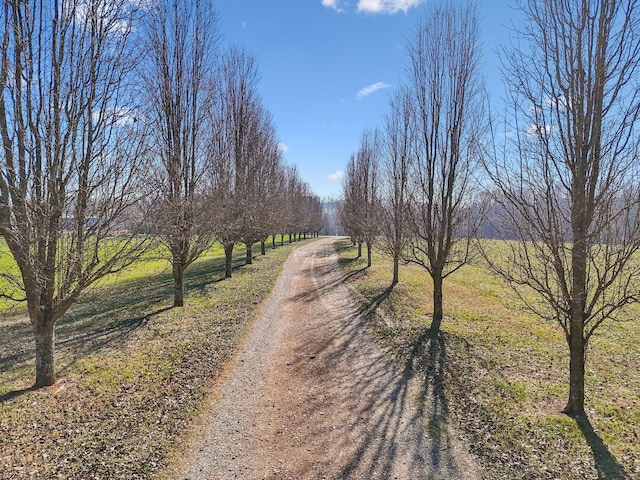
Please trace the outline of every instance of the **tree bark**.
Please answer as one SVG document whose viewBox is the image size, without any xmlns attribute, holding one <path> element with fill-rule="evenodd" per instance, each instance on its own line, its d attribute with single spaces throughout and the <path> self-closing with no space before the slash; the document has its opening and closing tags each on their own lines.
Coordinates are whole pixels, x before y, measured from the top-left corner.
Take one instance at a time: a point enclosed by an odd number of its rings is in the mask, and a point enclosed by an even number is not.
<svg viewBox="0 0 640 480">
<path fill-rule="evenodd" d="M 361 258 L 362 256 L 362 242 L 358 242 L 357 244 L 358 250 L 357 257 L 355 258 Z"/>
<path fill-rule="evenodd" d="M 568 402 L 563 412 L 571 416 L 584 415 L 585 389 L 585 351 L 584 324 L 586 297 L 586 276 L 587 250 L 582 219 L 577 219 L 574 229 L 574 238 L 578 237 L 574 242 L 572 253 L 572 281 L 573 297 L 571 301 L 571 315 L 568 341 L 570 353 L 569 369 L 570 373 L 569 386 L 570 386 Z M 577 217 L 581 216 L 582 212 L 578 211 L 573 215 Z M 579 207 L 583 204 L 578 202 Z"/>
<path fill-rule="evenodd" d="M 394 253 L 393 260 L 393 274 L 392 285 L 396 285 L 399 281 L 399 255 L 398 253 Z"/>
<path fill-rule="evenodd" d="M 569 342 L 570 355 L 569 368 L 570 372 L 569 387 L 569 397 L 568 402 L 563 412 L 570 416 L 579 416 L 585 414 L 584 406 L 585 400 L 585 343 L 583 335 L 582 321 L 578 322 L 572 320 L 571 325 L 571 332 Z"/>
<path fill-rule="evenodd" d="M 225 278 L 232 278 L 232 258 L 234 243 L 224 243 L 225 261 Z"/>
<path fill-rule="evenodd" d="M 433 316 L 430 330 L 434 333 L 438 333 L 440 329 L 443 317 L 443 282 L 442 275 L 438 273 L 434 273 L 432 276 L 433 280 Z"/>
<path fill-rule="evenodd" d="M 276 249 L 276 235 L 274 235 L 276 234 L 272 235 L 272 249 Z"/>
<path fill-rule="evenodd" d="M 173 268 L 174 288 L 174 300 L 173 307 L 180 307 L 184 306 L 184 293 L 183 284 L 184 274 L 184 270 L 180 264 L 174 260 Z"/>
<path fill-rule="evenodd" d="M 261 240 L 260 244 L 261 251 L 261 255 L 266 255 L 266 244 L 264 240 Z"/>
<path fill-rule="evenodd" d="M 372 263 L 372 247 L 370 242 L 366 242 L 367 252 L 367 267 L 371 267 Z"/>
<path fill-rule="evenodd" d="M 248 265 L 252 264 L 252 246 L 249 242 L 249 244 L 246 244 L 246 265 Z"/>
<path fill-rule="evenodd" d="M 35 322 L 32 322 L 35 340 L 36 356 L 36 375 L 35 388 L 37 388 L 54 385 L 56 381 L 55 368 L 54 347 L 55 333 L 55 322 L 50 319 L 42 318 L 40 313 Z"/>
</svg>

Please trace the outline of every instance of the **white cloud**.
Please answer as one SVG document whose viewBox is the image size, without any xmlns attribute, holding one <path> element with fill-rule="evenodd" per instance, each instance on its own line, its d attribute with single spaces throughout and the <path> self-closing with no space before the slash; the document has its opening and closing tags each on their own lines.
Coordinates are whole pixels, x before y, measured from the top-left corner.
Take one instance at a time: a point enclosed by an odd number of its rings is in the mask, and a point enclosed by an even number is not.
<svg viewBox="0 0 640 480">
<path fill-rule="evenodd" d="M 526 136 L 534 138 L 545 138 L 557 131 L 557 128 L 552 125 L 544 124 L 535 124 L 535 123 L 528 126 L 523 132 Z"/>
<path fill-rule="evenodd" d="M 322 0 L 322 5 L 327 8 L 330 8 L 334 10 L 339 13 L 341 13 L 345 10 L 340 6 L 341 0 Z"/>
<path fill-rule="evenodd" d="M 286 153 L 289 149 L 289 148 L 286 144 L 282 143 L 278 143 L 278 148 L 281 153 Z"/>
<path fill-rule="evenodd" d="M 344 172 L 340 170 L 337 170 L 337 171 L 325 177 L 328 180 L 334 182 L 339 180 L 343 178 L 344 176 Z"/>
<path fill-rule="evenodd" d="M 247 25 L 247 22 L 245 21 L 244 20 L 241 24 L 242 28 L 245 29 L 246 29 Z"/>
<path fill-rule="evenodd" d="M 388 87 L 392 86 L 384 82 L 377 82 L 369 86 L 363 88 L 357 92 L 356 99 L 361 99 L 369 95 L 370 95 L 378 90 L 385 88 L 390 88 Z"/>
<path fill-rule="evenodd" d="M 390 14 L 394 14 L 400 11 L 406 13 L 409 9 L 417 6 L 425 0 L 358 0 L 357 12 Z"/>
</svg>

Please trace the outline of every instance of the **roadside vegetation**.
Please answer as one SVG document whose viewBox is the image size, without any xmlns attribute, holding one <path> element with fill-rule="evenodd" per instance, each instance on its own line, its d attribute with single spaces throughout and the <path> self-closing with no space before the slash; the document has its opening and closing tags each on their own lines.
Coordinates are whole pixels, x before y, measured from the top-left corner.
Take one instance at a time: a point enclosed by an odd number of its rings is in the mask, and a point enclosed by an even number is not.
<svg viewBox="0 0 640 480">
<path fill-rule="evenodd" d="M 245 253 L 239 250 L 234 257 L 234 277 L 225 281 L 225 255 L 218 243 L 196 261 L 186 273 L 187 297 L 184 308 L 172 308 L 174 290 L 172 272 L 166 261 L 150 255 L 121 274 L 97 286 L 59 322 L 56 339 L 59 381 L 52 387 L 33 389 L 33 339 L 28 319 L 17 311 L 5 312 L 0 321 L 0 479 L 53 478 L 99 478 L 122 479 L 156 478 L 189 440 L 185 433 L 206 406 L 206 397 L 258 310 L 260 303 L 271 291 L 284 260 L 300 242 L 281 246 L 278 240 L 278 248 L 255 258 L 253 265 L 245 265 Z"/>
<path fill-rule="evenodd" d="M 593 339 L 589 350 L 586 375 L 587 417 L 573 419 L 561 413 L 568 391 L 566 341 L 555 323 L 541 321 L 519 302 L 510 287 L 478 261 L 451 275 L 445 282 L 447 292 L 446 313 L 440 332 L 435 335 L 429 328 L 433 309 L 431 283 L 425 270 L 415 266 L 401 266 L 400 282 L 392 287 L 393 259 L 374 249 L 374 263 L 366 269 L 366 259 L 356 257 L 357 251 L 347 239 L 337 244 L 343 276 L 355 290 L 361 308 L 379 339 L 389 346 L 398 361 L 424 377 L 429 393 L 422 401 L 438 404 L 439 420 L 425 419 L 426 425 L 448 423 L 465 432 L 473 452 L 480 457 L 491 478 L 518 479 L 640 479 L 640 323 L 633 321 L 609 322 Z"/>
</svg>

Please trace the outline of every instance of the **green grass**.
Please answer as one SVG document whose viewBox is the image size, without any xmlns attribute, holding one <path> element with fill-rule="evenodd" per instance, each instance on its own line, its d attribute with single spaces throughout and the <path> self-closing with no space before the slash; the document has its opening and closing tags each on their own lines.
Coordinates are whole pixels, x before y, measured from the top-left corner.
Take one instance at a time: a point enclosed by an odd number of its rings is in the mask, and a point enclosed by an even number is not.
<svg viewBox="0 0 640 480">
<path fill-rule="evenodd" d="M 432 284 L 427 272 L 416 266 L 402 266 L 400 272 L 400 283 L 391 290 L 391 261 L 376 251 L 372 267 L 367 269 L 365 259 L 354 259 L 356 252 L 346 240 L 337 246 L 344 274 L 361 296 L 362 310 L 369 313 L 376 305 L 390 321 L 382 322 L 380 315 L 369 315 L 372 326 L 382 341 L 391 346 L 399 362 L 409 363 L 426 378 L 427 384 L 442 385 L 441 401 L 446 407 L 448 420 L 465 432 L 472 450 L 482 459 L 490 478 L 521 479 L 593 479 L 640 478 L 640 321 L 618 322 L 608 325 L 592 340 L 587 359 L 587 407 L 590 420 L 577 422 L 561 414 L 568 395 L 568 349 L 560 327 L 533 316 L 518 300 L 510 288 L 481 265 L 466 266 L 444 282 L 444 318 L 441 337 L 435 339 L 428 331 L 432 306 Z"/>
<path fill-rule="evenodd" d="M 185 308 L 172 308 L 172 276 L 162 261 L 151 257 L 94 289 L 59 321 L 56 333 L 57 370 L 61 379 L 55 386 L 35 391 L 29 389 L 34 377 L 33 341 L 28 319 L 19 315 L 0 317 L 0 479 L 53 478 L 99 478 L 120 479 L 163 478 L 167 467 L 183 451 L 190 427 L 204 407 L 208 395 L 256 313 L 261 301 L 270 293 L 282 265 L 291 250 L 302 243 L 267 250 L 267 256 L 256 255 L 253 265 L 243 266 L 244 248 L 235 251 L 233 279 L 221 281 L 224 275 L 224 259 L 219 249 L 207 253 L 187 270 L 185 282 Z"/>
</svg>

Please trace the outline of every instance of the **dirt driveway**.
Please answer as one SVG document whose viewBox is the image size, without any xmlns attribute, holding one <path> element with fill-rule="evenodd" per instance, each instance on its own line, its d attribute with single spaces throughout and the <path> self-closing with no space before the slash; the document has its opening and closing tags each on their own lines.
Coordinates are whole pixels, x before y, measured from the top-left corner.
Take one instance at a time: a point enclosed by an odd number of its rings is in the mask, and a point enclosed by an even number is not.
<svg viewBox="0 0 640 480">
<path fill-rule="evenodd" d="M 427 389 L 422 388 L 409 374 L 389 363 L 380 347 L 367 331 L 338 270 L 331 239 L 323 239 L 296 249 L 291 255 L 271 296 L 223 386 L 212 415 L 188 456 L 180 479 L 412 479 L 468 479 L 483 478 L 476 464 L 445 421 L 433 422 L 440 414 Z"/>
</svg>

